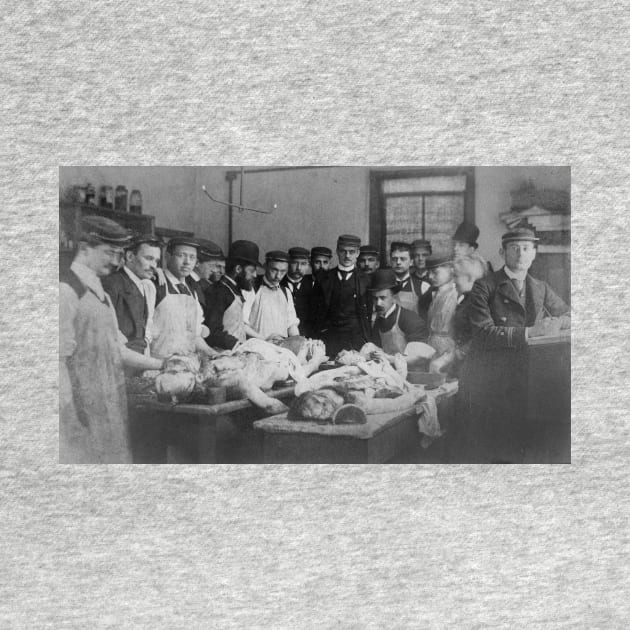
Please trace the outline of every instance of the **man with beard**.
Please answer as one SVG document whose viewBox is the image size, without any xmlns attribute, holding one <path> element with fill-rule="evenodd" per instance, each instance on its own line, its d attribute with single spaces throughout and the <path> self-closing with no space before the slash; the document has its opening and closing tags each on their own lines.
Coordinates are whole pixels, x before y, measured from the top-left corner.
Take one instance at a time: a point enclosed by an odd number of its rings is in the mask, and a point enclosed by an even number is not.
<svg viewBox="0 0 630 630">
<path fill-rule="evenodd" d="M 418 357 L 408 351 L 408 344 L 412 342 L 426 342 L 427 334 L 426 324 L 421 317 L 409 310 L 402 308 L 395 300 L 396 294 L 401 290 L 394 271 L 390 269 L 383 269 L 375 272 L 372 276 L 372 285 L 369 289 L 376 314 L 376 318 L 373 328 L 373 341 L 383 349 L 372 354 L 377 358 L 386 360 L 393 364 L 395 355 L 399 353 L 404 355 L 409 363 L 417 361 Z"/>
<path fill-rule="evenodd" d="M 248 336 L 270 341 L 274 341 L 299 334 L 299 320 L 296 313 L 292 297 L 287 287 L 282 284 L 288 270 L 289 262 L 289 257 L 286 252 L 276 250 L 266 253 L 265 274 L 256 280 L 255 284 L 256 294 L 253 301 L 249 318 L 246 324 L 246 332 Z"/>
<path fill-rule="evenodd" d="M 118 271 L 102 279 L 103 287 L 110 297 L 116 313 L 119 329 L 127 340 L 127 347 L 139 353 L 148 353 L 151 326 L 156 300 L 156 288 L 152 281 L 161 257 L 161 243 L 154 235 L 141 235 L 134 238 L 124 250 L 124 266 Z"/>
<path fill-rule="evenodd" d="M 299 318 L 299 334 L 308 337 L 313 337 L 314 315 L 316 308 L 314 301 L 314 279 L 312 275 L 307 273 L 309 266 L 309 250 L 299 247 L 294 247 L 289 250 L 289 262 L 287 275 L 282 282 L 282 286 L 286 287 L 291 293 L 297 317 Z"/>
<path fill-rule="evenodd" d="M 360 246 L 358 261 L 357 264 L 361 273 L 366 276 L 372 275 L 376 270 L 380 268 L 379 251 L 375 246 L 371 245 Z"/>
<path fill-rule="evenodd" d="M 319 275 L 320 272 L 328 270 L 332 256 L 332 252 L 328 247 L 320 246 L 316 246 L 311 249 L 310 256 L 310 261 L 312 273 L 315 278 Z"/>
<path fill-rule="evenodd" d="M 101 280 L 117 267 L 125 245 L 129 242 L 127 231 L 111 220 L 98 216 L 89 216 L 82 220 L 76 255 L 70 269 L 60 278 L 59 295 L 60 320 L 59 341 L 59 371 L 60 377 L 59 400 L 59 463 L 132 463 L 127 408 L 127 399 L 123 367 L 147 370 L 160 370 L 163 361 L 145 356 L 128 348 L 124 338 L 118 329 L 115 311 L 108 294 L 104 291 Z"/>
<path fill-rule="evenodd" d="M 243 311 L 244 298 L 243 291 L 249 291 L 256 276 L 256 269 L 260 266 L 259 259 L 259 247 L 251 241 L 240 240 L 234 242 L 230 247 L 226 261 L 226 272 L 220 280 L 206 291 L 205 325 L 210 329 L 210 334 L 206 341 L 215 348 L 232 349 L 236 343 L 245 341 L 246 335 Z"/>
<path fill-rule="evenodd" d="M 322 272 L 317 279 L 317 300 L 321 307 L 319 308 L 317 329 L 326 345 L 328 356 L 334 357 L 342 350 L 359 350 L 371 337 L 368 293 L 369 277 L 360 276 L 356 267 L 361 242 L 358 236 L 350 235 L 340 235 L 337 245 L 338 267 Z"/>
</svg>

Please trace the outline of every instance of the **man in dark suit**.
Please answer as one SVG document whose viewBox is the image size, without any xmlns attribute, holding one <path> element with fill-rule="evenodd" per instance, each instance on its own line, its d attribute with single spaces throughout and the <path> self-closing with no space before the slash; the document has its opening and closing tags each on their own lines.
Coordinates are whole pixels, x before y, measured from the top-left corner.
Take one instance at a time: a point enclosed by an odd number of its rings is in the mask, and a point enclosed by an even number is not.
<svg viewBox="0 0 630 630">
<path fill-rule="evenodd" d="M 316 306 L 314 302 L 314 276 L 306 273 L 309 267 L 309 251 L 301 247 L 294 247 L 289 250 L 289 263 L 288 272 L 280 284 L 291 292 L 297 316 L 300 320 L 299 327 L 300 334 L 307 337 L 312 337 L 314 333 L 314 317 L 316 310 Z"/>
<path fill-rule="evenodd" d="M 225 256 L 221 248 L 215 243 L 206 239 L 198 239 L 199 245 L 197 263 L 194 270 L 186 280 L 189 285 L 198 288 L 202 295 L 213 285 L 219 281 L 225 272 Z M 202 299 L 202 306 L 205 306 L 205 299 Z"/>
<path fill-rule="evenodd" d="M 557 333 L 561 329 L 570 327 L 569 309 L 547 284 L 528 275 L 528 271 L 536 255 L 536 238 L 533 231 L 525 228 L 517 228 L 503 235 L 500 253 L 506 264 L 502 269 L 477 281 L 470 295 L 469 317 L 473 335 L 471 350 L 466 358 L 462 378 L 469 379 L 467 385 L 470 392 L 468 434 L 473 451 L 471 460 L 485 462 L 522 462 L 529 439 L 530 428 L 525 425 L 525 415 L 527 395 L 527 342 L 529 338 Z"/>
<path fill-rule="evenodd" d="M 148 345 L 148 324 L 152 317 L 155 308 L 156 296 L 155 287 L 152 282 L 161 254 L 159 239 L 151 235 L 144 235 L 134 238 L 124 252 L 124 267 L 102 280 L 103 287 L 110 297 L 116 313 L 119 329 L 127 340 L 127 347 L 142 354 L 146 352 Z"/>
<path fill-rule="evenodd" d="M 328 356 L 333 358 L 342 350 L 359 350 L 370 338 L 370 302 L 368 294 L 369 278 L 361 275 L 356 267 L 361 241 L 356 235 L 341 235 L 338 240 L 337 247 L 339 266 L 321 273 L 317 279 L 316 299 L 319 305 L 317 329 L 325 343 Z"/>
</svg>

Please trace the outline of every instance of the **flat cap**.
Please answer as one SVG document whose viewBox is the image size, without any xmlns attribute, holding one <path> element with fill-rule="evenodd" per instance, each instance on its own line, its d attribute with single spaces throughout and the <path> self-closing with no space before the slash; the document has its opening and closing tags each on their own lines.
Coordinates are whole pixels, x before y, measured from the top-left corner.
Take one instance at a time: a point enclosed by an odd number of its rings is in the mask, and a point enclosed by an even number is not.
<svg viewBox="0 0 630 630">
<path fill-rule="evenodd" d="M 324 256 L 330 258 L 333 256 L 332 251 L 330 248 L 322 246 L 317 246 L 312 248 L 310 253 L 311 257 Z"/>
<path fill-rule="evenodd" d="M 200 262 L 206 262 L 210 260 L 223 259 L 225 258 L 223 251 L 217 244 L 212 241 L 205 239 L 198 239 L 199 246 L 198 257 Z"/>
<path fill-rule="evenodd" d="M 171 251 L 178 246 L 188 246 L 197 249 L 199 248 L 199 243 L 195 238 L 191 237 L 173 237 L 168 241 L 167 250 Z"/>
<path fill-rule="evenodd" d="M 129 243 L 131 236 L 127 230 L 114 221 L 97 215 L 85 216 L 81 221 L 81 240 L 92 240 L 107 244 L 119 246 L 125 246 Z"/>
<path fill-rule="evenodd" d="M 267 263 L 272 261 L 279 262 L 289 262 L 289 256 L 286 252 L 279 250 L 275 250 L 273 251 L 267 252 L 265 258 Z"/>
<path fill-rule="evenodd" d="M 535 235 L 534 231 L 527 228 L 514 228 L 502 236 L 502 242 L 504 243 L 512 241 L 526 241 L 537 242 L 540 240 Z"/>
<path fill-rule="evenodd" d="M 427 259 L 426 264 L 426 269 L 433 269 L 442 266 L 452 265 L 453 261 L 452 256 L 448 255 L 435 255 L 437 256 L 432 256 Z"/>
<path fill-rule="evenodd" d="M 309 252 L 307 249 L 300 247 L 294 247 L 290 248 L 288 253 L 291 260 L 298 260 L 302 259 L 307 260 L 309 259 Z"/>
<path fill-rule="evenodd" d="M 379 249 L 374 246 L 369 244 L 367 245 L 361 246 L 359 252 L 360 255 L 368 255 L 379 256 Z"/>
<path fill-rule="evenodd" d="M 432 251 L 431 241 L 424 239 L 417 239 L 412 242 L 411 245 L 412 250 L 419 249 L 428 249 L 431 254 Z"/>
<path fill-rule="evenodd" d="M 149 233 L 144 234 L 140 234 L 136 233 L 132 237 L 128 244 L 126 246 L 127 249 L 131 249 L 139 246 L 143 244 L 146 244 L 157 247 L 162 247 L 164 243 L 160 238 L 153 234 Z"/>
<path fill-rule="evenodd" d="M 359 237 L 354 235 L 345 234 L 338 236 L 337 247 L 342 247 L 342 246 L 359 248 L 361 245 L 361 241 Z"/>
</svg>

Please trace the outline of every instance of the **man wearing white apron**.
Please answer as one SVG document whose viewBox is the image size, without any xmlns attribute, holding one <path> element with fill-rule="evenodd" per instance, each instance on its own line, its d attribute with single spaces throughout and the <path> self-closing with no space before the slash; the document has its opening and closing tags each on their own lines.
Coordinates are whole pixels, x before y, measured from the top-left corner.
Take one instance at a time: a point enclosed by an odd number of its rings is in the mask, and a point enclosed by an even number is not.
<svg viewBox="0 0 630 630">
<path fill-rule="evenodd" d="M 396 297 L 396 302 L 404 308 L 418 314 L 420 313 L 419 302 L 420 297 L 428 290 L 428 287 L 423 287 L 423 281 L 415 276 L 410 275 L 410 269 L 412 260 L 411 255 L 411 244 L 400 242 L 392 242 L 390 250 L 390 261 L 398 283 L 399 291 Z"/>
<path fill-rule="evenodd" d="M 413 346 L 417 350 L 429 350 L 426 346 L 427 331 L 426 324 L 423 319 L 412 311 L 403 308 L 394 300 L 399 292 L 398 281 L 392 269 L 383 269 L 375 272 L 372 276 L 372 285 L 369 289 L 377 316 L 373 328 L 373 340 L 383 350 L 373 353 L 376 357 L 393 362 L 395 354 L 402 354 L 407 360 L 408 364 L 415 362 L 422 357 L 410 352 L 409 344 L 420 341 L 420 346 Z"/>
<path fill-rule="evenodd" d="M 261 266 L 259 262 L 259 247 L 251 241 L 240 240 L 234 242 L 230 247 L 226 261 L 226 272 L 219 282 L 212 286 L 206 293 L 205 325 L 210 329 L 210 334 L 206 341 L 215 348 L 224 349 L 232 349 L 237 343 L 245 341 L 246 335 L 243 308 L 245 300 L 243 292 L 251 290 L 257 267 Z"/>
<path fill-rule="evenodd" d="M 156 290 L 157 294 L 151 333 L 151 356 L 166 358 L 174 354 L 190 354 L 197 352 L 213 357 L 216 353 L 203 339 L 207 334 L 203 326 L 203 310 L 197 288 L 186 282 L 197 262 L 198 243 L 194 239 L 186 238 L 175 238 L 170 240 L 167 249 L 167 263 L 163 273 L 164 283 L 158 277 Z"/>
</svg>

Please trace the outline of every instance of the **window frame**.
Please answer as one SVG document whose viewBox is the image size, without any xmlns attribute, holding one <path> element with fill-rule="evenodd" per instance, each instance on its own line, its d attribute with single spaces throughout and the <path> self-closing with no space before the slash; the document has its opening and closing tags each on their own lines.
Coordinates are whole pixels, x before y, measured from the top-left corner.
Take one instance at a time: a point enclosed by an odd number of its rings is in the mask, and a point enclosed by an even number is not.
<svg viewBox="0 0 630 630">
<path fill-rule="evenodd" d="M 464 194 L 464 220 L 475 223 L 475 186 L 474 167 L 421 167 L 419 168 L 404 168 L 392 170 L 376 169 L 371 169 L 369 173 L 369 188 L 370 192 L 369 209 L 369 235 L 370 243 L 378 245 L 381 255 L 381 264 L 387 264 L 386 239 L 387 232 L 386 225 L 385 197 L 422 196 L 453 194 L 446 191 L 434 193 L 392 193 L 385 195 L 382 191 L 382 181 L 389 179 L 409 179 L 421 177 L 466 176 L 466 182 Z"/>
</svg>

